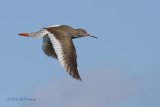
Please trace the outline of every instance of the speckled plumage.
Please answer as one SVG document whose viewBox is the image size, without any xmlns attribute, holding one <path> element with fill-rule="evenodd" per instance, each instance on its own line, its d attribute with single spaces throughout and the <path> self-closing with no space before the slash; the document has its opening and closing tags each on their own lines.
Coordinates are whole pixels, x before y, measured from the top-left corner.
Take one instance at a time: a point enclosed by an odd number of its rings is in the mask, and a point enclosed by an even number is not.
<svg viewBox="0 0 160 107">
<path fill-rule="evenodd" d="M 54 26 L 45 27 L 39 31 L 37 32 L 26 33 L 22 33 L 18 34 L 21 36 L 25 36 L 30 37 L 39 38 L 43 37 L 43 41 L 42 48 L 45 54 L 47 55 L 55 58 L 58 59 L 63 68 L 73 77 L 77 79 L 81 80 L 81 78 L 78 71 L 77 66 L 77 57 L 76 50 L 72 41 L 72 39 L 81 37 L 90 36 L 96 38 L 98 38 L 87 33 L 87 31 L 83 29 L 75 29 L 69 26 L 65 25 L 52 25 Z"/>
</svg>

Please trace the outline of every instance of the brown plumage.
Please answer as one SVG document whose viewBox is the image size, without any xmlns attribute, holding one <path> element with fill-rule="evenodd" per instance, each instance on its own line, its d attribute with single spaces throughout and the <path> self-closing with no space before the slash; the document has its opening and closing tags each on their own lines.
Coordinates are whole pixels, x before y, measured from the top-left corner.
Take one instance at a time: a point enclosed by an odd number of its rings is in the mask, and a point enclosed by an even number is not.
<svg viewBox="0 0 160 107">
<path fill-rule="evenodd" d="M 76 50 L 72 41 L 72 39 L 82 37 L 88 36 L 92 37 L 97 38 L 97 37 L 91 35 L 86 32 L 86 30 L 82 29 L 75 29 L 69 26 L 65 25 L 56 25 L 52 26 L 46 27 L 37 32 L 27 33 L 21 33 L 18 35 L 23 36 L 38 38 L 43 37 L 43 41 L 42 48 L 45 54 L 49 56 L 53 57 L 59 60 L 59 61 L 66 71 L 73 77 L 77 79 L 81 80 L 81 78 L 78 72 L 77 65 L 77 57 Z"/>
</svg>

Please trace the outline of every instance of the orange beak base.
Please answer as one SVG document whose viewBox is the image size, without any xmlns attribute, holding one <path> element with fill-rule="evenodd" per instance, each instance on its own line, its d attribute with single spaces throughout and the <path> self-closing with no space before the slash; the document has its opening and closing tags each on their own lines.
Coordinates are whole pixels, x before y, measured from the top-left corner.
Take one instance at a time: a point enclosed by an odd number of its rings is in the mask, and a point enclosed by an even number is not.
<svg viewBox="0 0 160 107">
<path fill-rule="evenodd" d="M 87 34 L 87 36 L 92 37 L 97 39 L 99 38 L 90 34 Z"/>
</svg>

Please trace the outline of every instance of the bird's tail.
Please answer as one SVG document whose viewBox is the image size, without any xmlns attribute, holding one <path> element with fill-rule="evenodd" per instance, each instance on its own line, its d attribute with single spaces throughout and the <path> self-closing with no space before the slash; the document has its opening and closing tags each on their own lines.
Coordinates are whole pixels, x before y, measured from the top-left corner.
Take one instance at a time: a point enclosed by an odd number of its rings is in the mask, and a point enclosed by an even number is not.
<svg viewBox="0 0 160 107">
<path fill-rule="evenodd" d="M 17 35 L 28 37 L 39 38 L 40 38 L 48 34 L 48 31 L 44 29 L 41 29 L 40 31 L 28 33 L 21 33 Z"/>
<path fill-rule="evenodd" d="M 30 34 L 28 33 L 21 33 L 17 35 L 22 36 L 29 37 Z"/>
</svg>

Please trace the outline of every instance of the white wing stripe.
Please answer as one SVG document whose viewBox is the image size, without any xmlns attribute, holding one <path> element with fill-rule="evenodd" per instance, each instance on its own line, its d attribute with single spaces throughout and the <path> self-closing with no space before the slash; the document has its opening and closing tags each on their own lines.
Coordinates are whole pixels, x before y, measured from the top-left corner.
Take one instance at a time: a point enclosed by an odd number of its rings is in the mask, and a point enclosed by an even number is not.
<svg viewBox="0 0 160 107">
<path fill-rule="evenodd" d="M 40 38 L 48 34 L 49 32 L 45 29 L 41 29 L 41 30 L 37 32 L 33 32 L 29 33 L 30 37 L 36 38 Z"/>
<path fill-rule="evenodd" d="M 57 27 L 62 25 L 52 25 L 45 28 L 53 27 Z"/>
<path fill-rule="evenodd" d="M 57 41 L 57 39 L 53 34 L 49 33 L 48 37 L 49 37 L 53 46 L 55 50 L 55 52 L 57 55 L 59 61 L 62 67 L 64 67 L 66 70 L 66 63 L 64 59 L 64 55 L 61 44 L 59 41 L 58 39 Z"/>
</svg>

